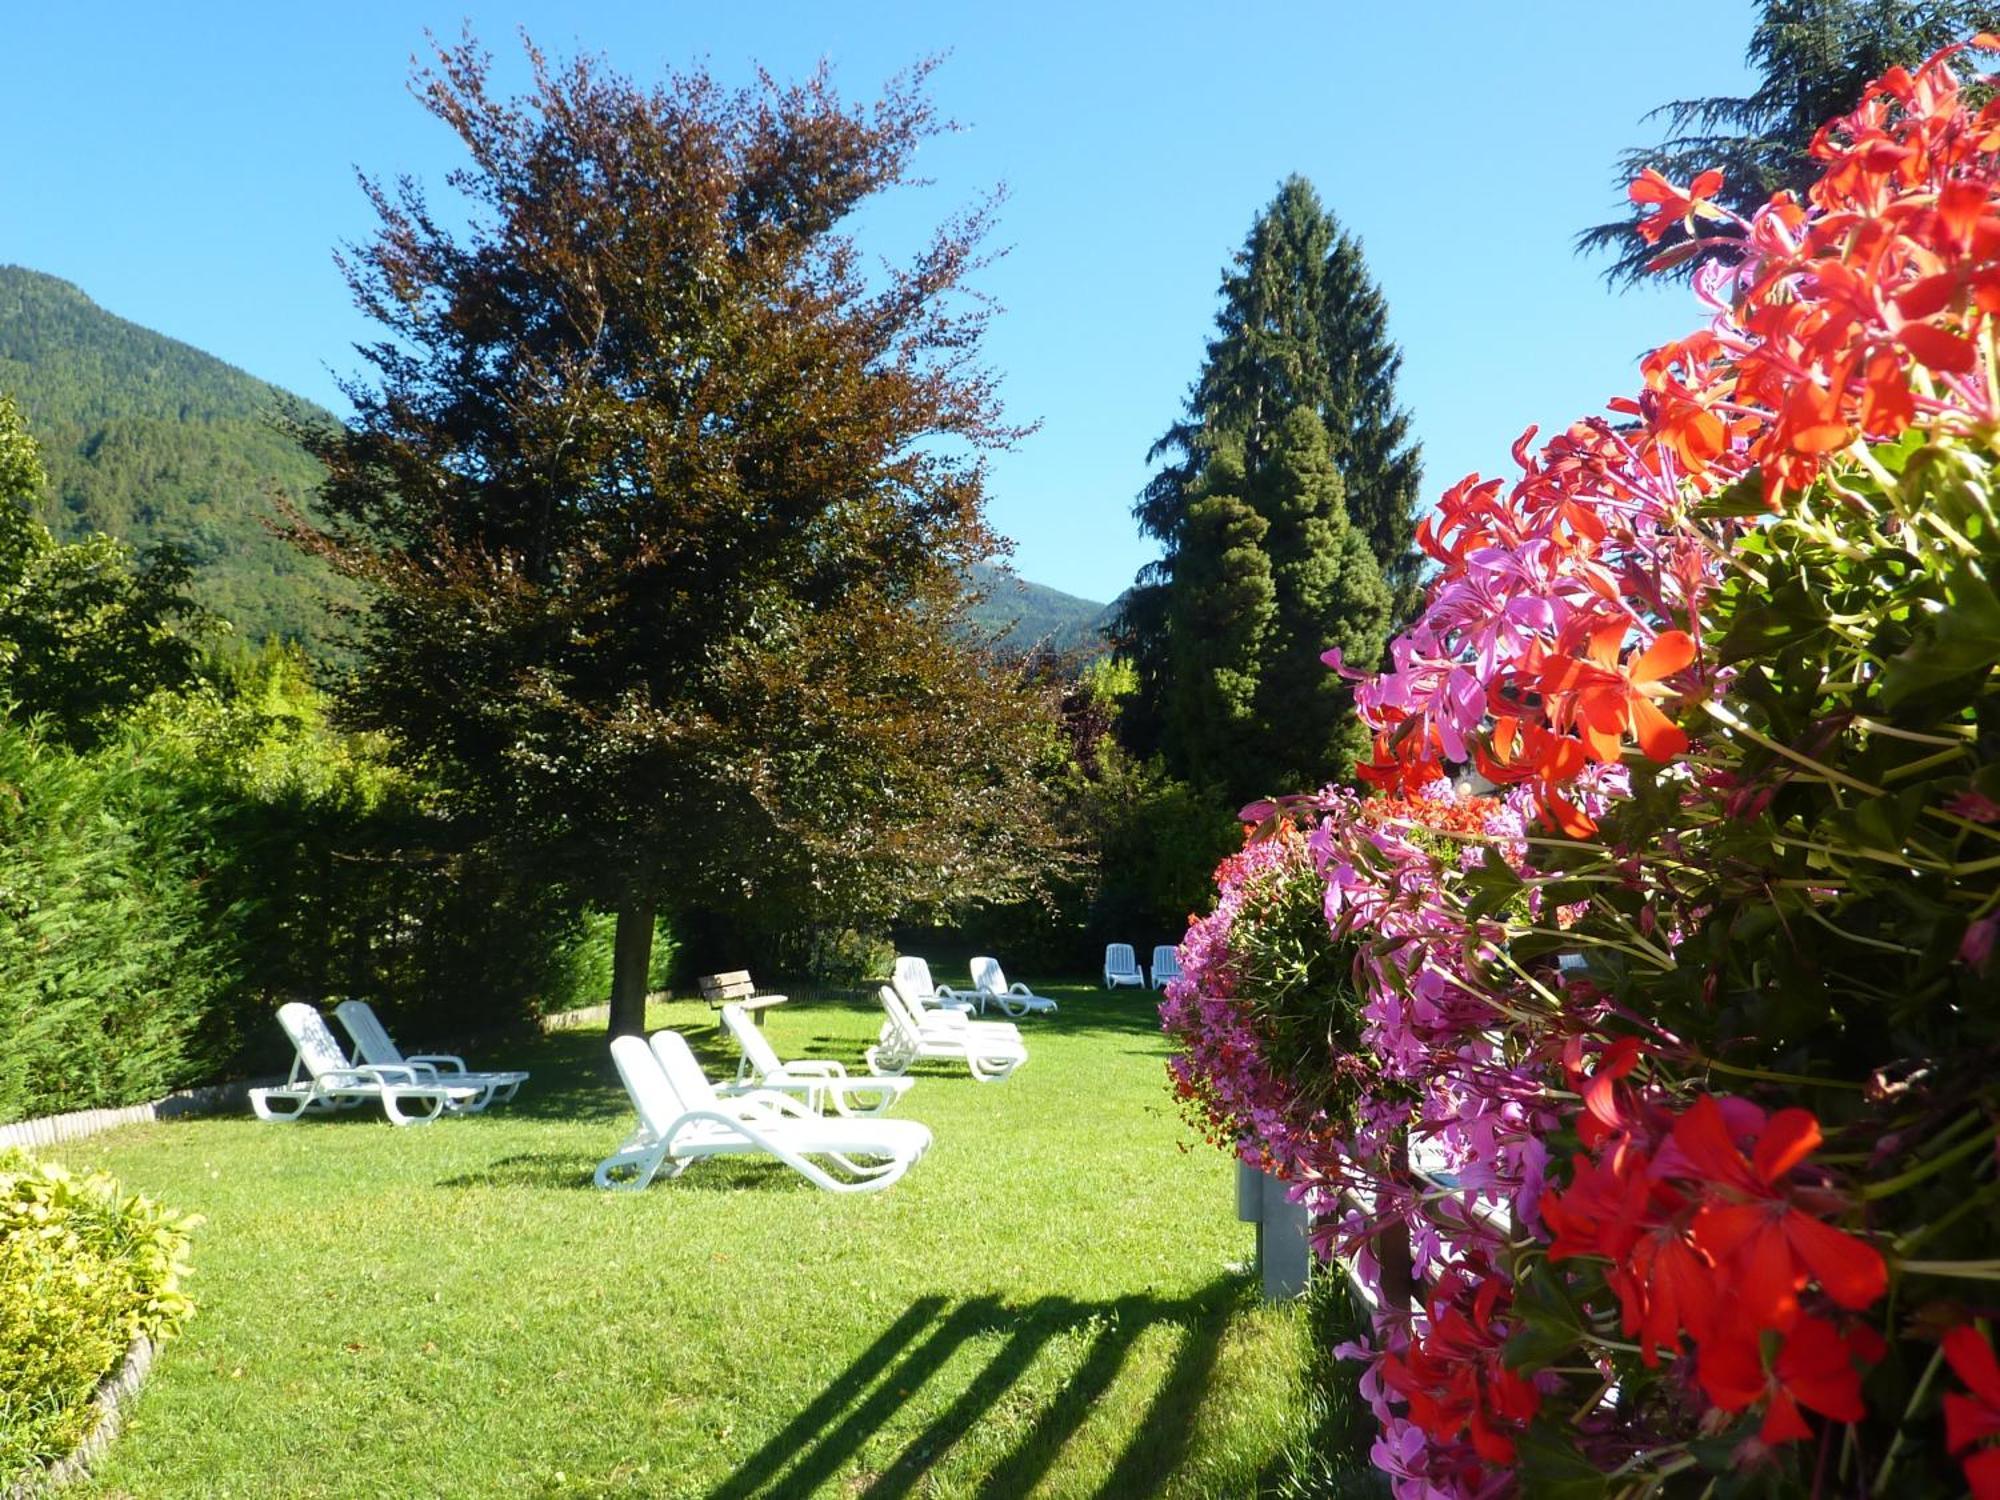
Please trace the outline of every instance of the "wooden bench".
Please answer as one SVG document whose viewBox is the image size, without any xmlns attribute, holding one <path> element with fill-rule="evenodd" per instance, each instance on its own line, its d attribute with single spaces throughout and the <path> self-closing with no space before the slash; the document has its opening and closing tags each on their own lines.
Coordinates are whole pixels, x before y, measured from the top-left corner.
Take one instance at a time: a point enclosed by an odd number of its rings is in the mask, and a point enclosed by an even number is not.
<svg viewBox="0 0 2000 1500">
<path fill-rule="evenodd" d="M 702 997 L 717 1011 L 725 1003 L 735 1003 L 754 1015 L 759 1027 L 764 1023 L 763 1010 L 786 1002 L 787 997 L 780 994 L 757 994 L 748 971 L 731 971 L 697 978 Z"/>
</svg>

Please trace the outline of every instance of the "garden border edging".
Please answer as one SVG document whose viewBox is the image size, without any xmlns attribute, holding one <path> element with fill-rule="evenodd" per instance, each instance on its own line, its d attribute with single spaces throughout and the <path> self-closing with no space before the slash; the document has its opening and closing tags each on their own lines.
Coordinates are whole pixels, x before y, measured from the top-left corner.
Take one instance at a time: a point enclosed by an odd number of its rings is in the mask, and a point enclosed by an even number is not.
<svg viewBox="0 0 2000 1500">
<path fill-rule="evenodd" d="M 4 1500 L 34 1500 L 82 1478 L 115 1439 L 152 1368 L 158 1346 L 148 1335 L 138 1335 L 118 1368 L 100 1381 L 90 1400 L 97 1413 L 92 1425 L 68 1455 L 52 1464 L 32 1469 L 5 1491 Z"/>
</svg>

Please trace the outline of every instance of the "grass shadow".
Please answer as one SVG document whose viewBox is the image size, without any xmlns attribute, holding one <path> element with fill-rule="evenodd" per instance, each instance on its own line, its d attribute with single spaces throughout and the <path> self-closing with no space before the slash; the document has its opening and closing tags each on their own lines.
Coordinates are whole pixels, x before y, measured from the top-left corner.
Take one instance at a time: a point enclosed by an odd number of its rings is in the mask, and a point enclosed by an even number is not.
<svg viewBox="0 0 2000 1500">
<path fill-rule="evenodd" d="M 487 1167 L 440 1180 L 435 1185 L 442 1188 L 515 1187 L 573 1189 L 586 1188 L 596 1191 L 591 1177 L 597 1162 L 580 1155 L 565 1153 L 525 1153 L 499 1159 Z"/>
<path fill-rule="evenodd" d="M 1016 1306 L 983 1296 L 952 1307 L 936 1296 L 912 1305 L 814 1401 L 708 1495 L 708 1500 L 744 1500 L 753 1495 L 815 1493 L 974 1337 L 1004 1332 L 1004 1340 L 963 1389 L 858 1493 L 870 1500 L 895 1500 L 918 1491 L 932 1469 L 1002 1401 L 1055 1340 L 1088 1331 L 1091 1341 L 1081 1363 L 978 1488 L 982 1497 L 1026 1496 L 1057 1466 L 1065 1448 L 1124 1369 L 1133 1344 L 1149 1329 L 1167 1322 L 1185 1327 L 1167 1373 L 1098 1492 L 1104 1499 L 1156 1493 L 1189 1451 L 1230 1319 L 1243 1305 L 1243 1281 L 1222 1277 L 1191 1297 L 1175 1301 L 1140 1294 L 1094 1303 L 1053 1296 Z"/>
</svg>

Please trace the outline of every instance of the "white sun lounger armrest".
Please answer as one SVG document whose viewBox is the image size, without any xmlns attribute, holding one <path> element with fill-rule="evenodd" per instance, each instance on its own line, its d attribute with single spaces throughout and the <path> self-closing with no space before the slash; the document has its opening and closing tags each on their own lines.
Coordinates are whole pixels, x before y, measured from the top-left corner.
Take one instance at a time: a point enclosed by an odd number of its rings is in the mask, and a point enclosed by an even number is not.
<svg viewBox="0 0 2000 1500">
<path fill-rule="evenodd" d="M 450 1065 L 450 1070 L 459 1073 L 469 1072 L 469 1068 L 461 1056 L 447 1054 L 419 1054 L 405 1056 L 404 1062 L 414 1065 Z"/>
<path fill-rule="evenodd" d="M 801 1060 L 784 1063 L 777 1076 L 784 1079 L 827 1078 L 843 1078 L 847 1076 L 845 1066 L 835 1060 Z"/>
<path fill-rule="evenodd" d="M 755 1110 L 764 1112 L 781 1120 L 785 1118 L 818 1119 L 817 1112 L 808 1108 L 797 1099 L 788 1094 L 760 1086 L 743 1092 L 732 1092 L 728 1096 L 734 1104 L 749 1105 Z"/>
</svg>

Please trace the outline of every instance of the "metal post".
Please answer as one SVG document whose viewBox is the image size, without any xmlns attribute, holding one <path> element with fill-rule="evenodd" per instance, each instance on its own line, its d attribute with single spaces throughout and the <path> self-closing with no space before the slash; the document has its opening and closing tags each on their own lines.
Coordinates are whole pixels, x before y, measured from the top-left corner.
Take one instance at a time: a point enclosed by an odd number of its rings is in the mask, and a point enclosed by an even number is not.
<svg viewBox="0 0 2000 1500">
<path fill-rule="evenodd" d="M 1308 1213 L 1303 1204 L 1290 1201 L 1285 1182 L 1252 1167 L 1238 1159 L 1237 1208 L 1238 1218 L 1256 1225 L 1256 1260 L 1266 1301 L 1290 1300 L 1305 1293 L 1312 1266 Z"/>
</svg>

